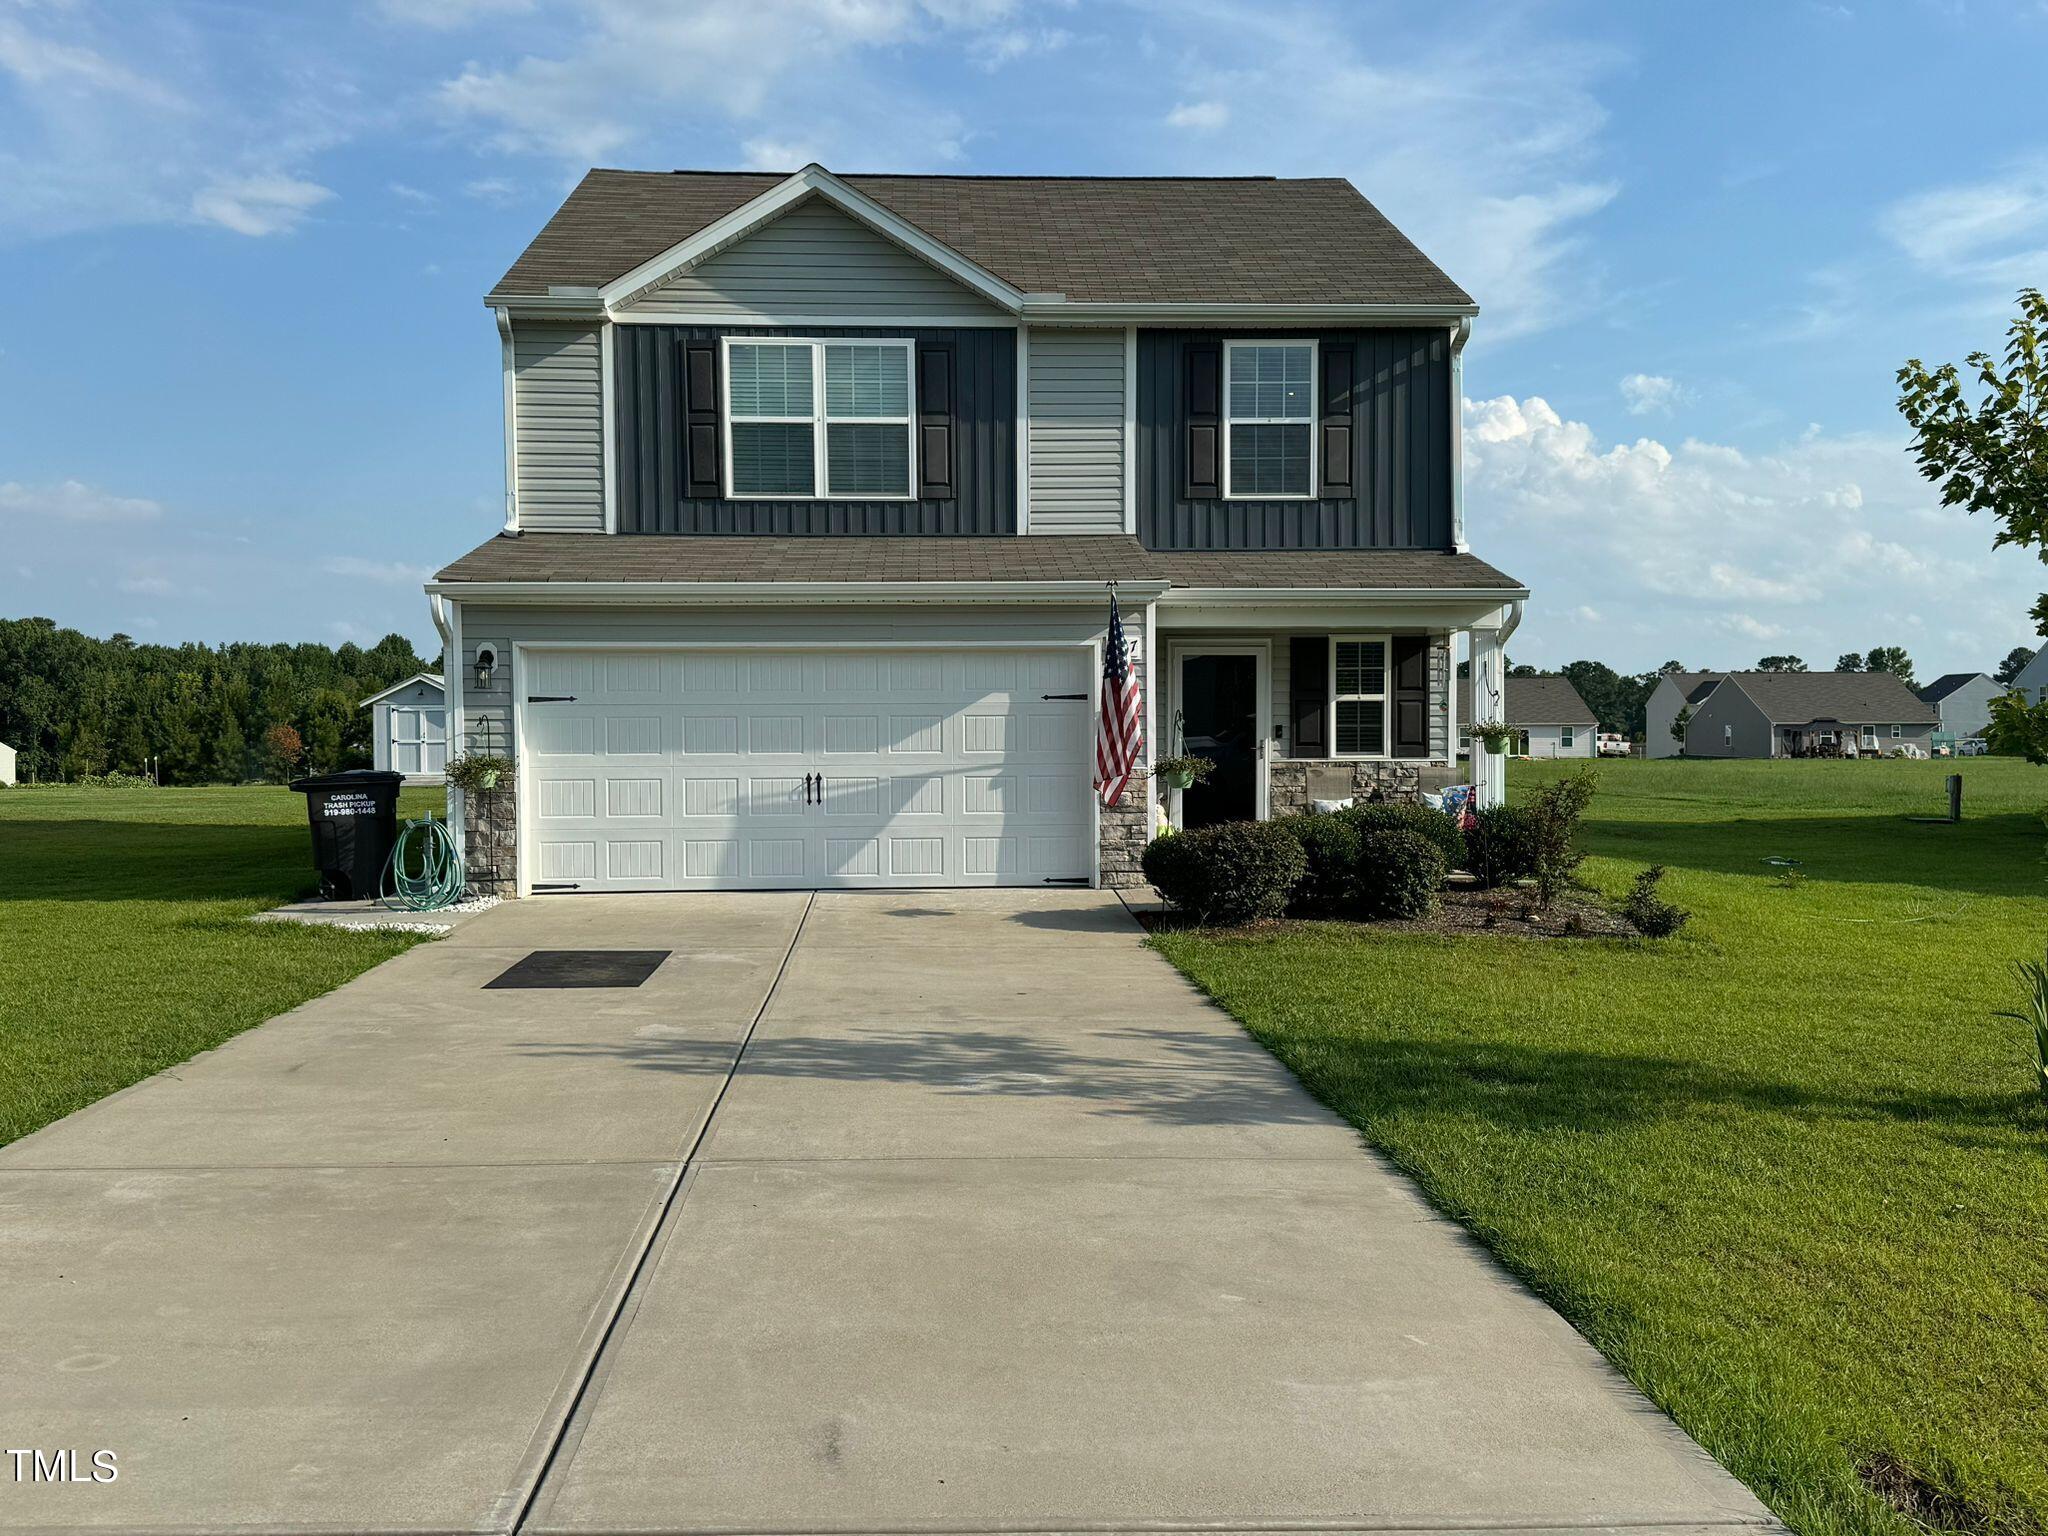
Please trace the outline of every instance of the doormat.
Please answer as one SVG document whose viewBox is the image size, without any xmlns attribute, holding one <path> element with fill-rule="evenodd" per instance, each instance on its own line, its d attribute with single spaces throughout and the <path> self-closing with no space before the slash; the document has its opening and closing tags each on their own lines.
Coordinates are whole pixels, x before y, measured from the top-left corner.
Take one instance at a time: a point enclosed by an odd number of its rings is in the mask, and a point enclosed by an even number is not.
<svg viewBox="0 0 2048 1536">
<path fill-rule="evenodd" d="M 636 988 L 643 984 L 672 952 L 668 951 L 612 950 L 543 950 L 532 952 L 484 985 L 484 989 L 549 989 Z"/>
</svg>

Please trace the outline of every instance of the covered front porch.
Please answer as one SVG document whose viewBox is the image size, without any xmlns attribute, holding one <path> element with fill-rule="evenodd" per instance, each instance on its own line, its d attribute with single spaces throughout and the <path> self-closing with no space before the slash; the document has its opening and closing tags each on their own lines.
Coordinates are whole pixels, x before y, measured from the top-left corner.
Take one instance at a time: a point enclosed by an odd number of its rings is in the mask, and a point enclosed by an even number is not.
<svg viewBox="0 0 2048 1536">
<path fill-rule="evenodd" d="M 1459 762 L 1455 638 L 1467 634 L 1480 700 L 1499 718 L 1505 641 L 1520 616 L 1520 598 L 1371 591 L 1314 593 L 1174 588 L 1153 605 L 1154 762 L 1184 755 L 1215 764 L 1205 782 L 1178 788 L 1163 782 L 1155 798 L 1154 820 L 1185 829 L 1233 820 L 1269 818 L 1331 802 L 1417 798 L 1462 782 L 1474 784 L 1479 804 L 1498 804 L 1505 794 L 1504 755 L 1481 751 L 1468 769 Z"/>
</svg>

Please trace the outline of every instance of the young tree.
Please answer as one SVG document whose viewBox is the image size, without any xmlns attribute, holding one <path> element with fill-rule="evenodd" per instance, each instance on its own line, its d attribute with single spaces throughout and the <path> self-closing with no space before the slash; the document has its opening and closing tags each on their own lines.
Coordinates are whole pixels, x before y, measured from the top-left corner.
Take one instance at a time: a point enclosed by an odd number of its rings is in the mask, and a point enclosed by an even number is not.
<svg viewBox="0 0 2048 1536">
<path fill-rule="evenodd" d="M 1797 655 L 1770 655 L 1760 659 L 1757 665 L 1759 671 L 1774 672 L 1805 672 L 1809 670 L 1807 664 Z"/>
<path fill-rule="evenodd" d="M 1903 647 L 1893 646 L 1880 646 L 1867 651 L 1865 659 L 1865 669 L 1870 672 L 1883 672 L 1895 675 L 1910 688 L 1915 686 L 1913 663 Z"/>
<path fill-rule="evenodd" d="M 298 731 L 290 724 L 278 723 L 270 726 L 265 732 L 263 738 L 265 765 L 270 777 L 281 783 L 290 779 L 304 756 L 304 746 Z"/>
<path fill-rule="evenodd" d="M 1851 652 L 1839 655 L 1833 669 L 1837 672 L 1860 672 L 1865 670 L 1864 658 L 1861 653 Z"/>
<path fill-rule="evenodd" d="M 1993 545 L 2015 544 L 2048 559 L 2048 302 L 2031 286 L 2018 295 L 2019 313 L 2009 326 L 2003 361 L 1979 350 L 1964 360 L 1981 394 L 1974 404 L 1965 396 L 1960 369 L 1951 363 L 1929 370 L 1915 357 L 1898 370 L 1899 408 L 1914 432 L 1916 458 L 1923 475 L 1941 488 L 1943 504 L 1989 512 L 1999 525 Z M 2032 609 L 2038 631 L 2048 636 L 2048 595 Z"/>
<path fill-rule="evenodd" d="M 2015 693 L 1996 698 L 1991 703 L 1991 720 L 1985 734 L 1992 751 L 2002 754 L 2022 755 L 2034 765 L 2048 765 L 2048 702 L 2029 705 L 2022 696 Z"/>
<path fill-rule="evenodd" d="M 1686 744 L 1688 728 L 1694 715 L 1690 705 L 1686 705 L 1674 716 L 1670 729 L 1671 738 L 1677 743 L 1682 752 Z"/>
<path fill-rule="evenodd" d="M 2011 650 L 1993 673 L 1993 679 L 2002 686 L 2011 686 L 2020 673 L 2033 658 L 2034 652 L 2024 647 L 2016 647 Z"/>
</svg>

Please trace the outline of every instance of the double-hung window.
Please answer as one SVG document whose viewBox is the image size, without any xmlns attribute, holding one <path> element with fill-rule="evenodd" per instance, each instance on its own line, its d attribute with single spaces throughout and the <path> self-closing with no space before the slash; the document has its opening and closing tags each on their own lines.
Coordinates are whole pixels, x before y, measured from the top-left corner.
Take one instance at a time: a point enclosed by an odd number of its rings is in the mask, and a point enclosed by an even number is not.
<svg viewBox="0 0 2048 1536">
<path fill-rule="evenodd" d="M 745 499 L 909 499 L 916 491 L 912 480 L 914 415 L 912 388 L 913 343 L 909 340 L 839 341 L 727 338 L 725 345 L 729 495 Z"/>
<path fill-rule="evenodd" d="M 1560 728 L 1560 747 L 1564 750 L 1572 750 L 1575 744 L 1575 730 L 1573 726 L 1565 725 Z"/>
<path fill-rule="evenodd" d="M 1226 341 L 1225 346 L 1225 464 L 1223 492 L 1226 498 L 1305 499 L 1314 496 L 1316 344 L 1312 341 Z"/>
<path fill-rule="evenodd" d="M 1389 637 L 1333 636 L 1330 674 L 1332 686 L 1331 710 L 1333 757 L 1386 757 L 1389 722 L 1388 683 L 1390 643 Z"/>
</svg>

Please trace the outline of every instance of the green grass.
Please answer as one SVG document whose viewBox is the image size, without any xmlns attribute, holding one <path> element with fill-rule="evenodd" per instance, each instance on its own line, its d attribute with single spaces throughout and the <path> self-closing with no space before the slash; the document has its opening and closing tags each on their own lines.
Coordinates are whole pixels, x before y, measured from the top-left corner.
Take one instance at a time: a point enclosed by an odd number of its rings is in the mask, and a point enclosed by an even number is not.
<svg viewBox="0 0 2048 1536">
<path fill-rule="evenodd" d="M 1993 1012 L 2020 1003 L 2013 962 L 2040 953 L 2048 931 L 2043 823 L 2048 771 L 2005 760 L 1965 761 L 1965 823 L 1919 826 L 1904 817 L 1943 810 L 1943 762 L 1617 763 L 1605 765 L 1583 837 L 1585 878 L 1612 896 L 1645 864 L 1669 865 L 1668 895 L 1696 913 L 1682 937 L 1660 943 L 1398 936 L 1327 925 L 1159 935 L 1159 947 L 1526 1280 L 1801 1533 L 1905 1532 L 1913 1527 L 1865 1489 L 1857 1468 L 1888 1458 L 1928 1485 L 1933 1524 L 2034 1534 L 2048 1527 L 2048 1117 L 2030 1081 L 2031 1038 Z M 1517 763 L 1510 774 L 1521 790 L 1563 769 Z M 1764 858 L 1800 858 L 1803 879 L 1788 884 Z"/>
<path fill-rule="evenodd" d="M 350 933 L 245 921 L 252 914 L 310 892 L 315 884 L 303 797 L 279 787 L 141 790 L 50 788 L 0 790 L 0 1145 L 207 1048 L 342 983 L 419 940 L 403 935 Z M 402 815 L 440 809 L 441 791 L 406 790 Z"/>
</svg>

